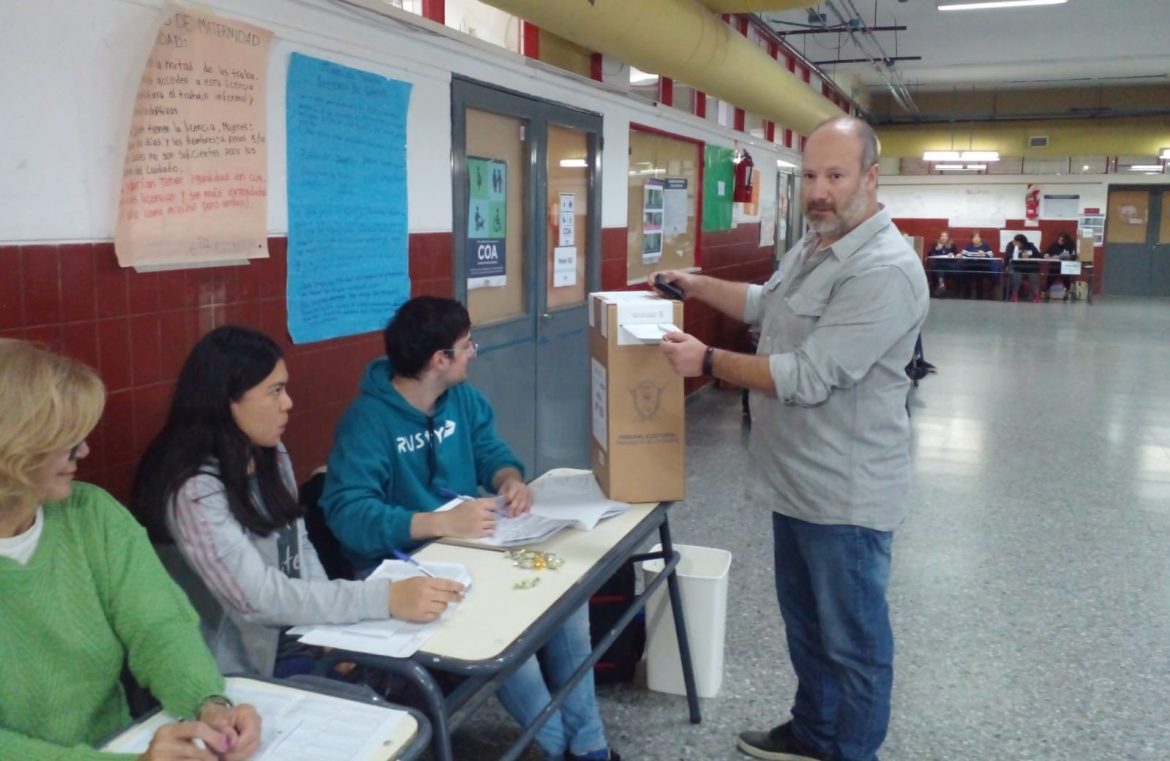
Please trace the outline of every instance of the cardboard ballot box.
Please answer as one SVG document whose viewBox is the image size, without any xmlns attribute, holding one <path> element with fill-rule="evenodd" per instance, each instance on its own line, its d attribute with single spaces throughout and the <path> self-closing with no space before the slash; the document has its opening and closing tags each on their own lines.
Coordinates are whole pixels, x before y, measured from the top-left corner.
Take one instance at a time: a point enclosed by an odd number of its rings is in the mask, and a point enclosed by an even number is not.
<svg viewBox="0 0 1170 761">
<path fill-rule="evenodd" d="M 683 321 L 683 305 L 648 292 L 593 292 L 589 300 L 592 427 L 591 454 L 593 472 L 608 498 L 631 503 L 678 500 L 685 498 L 685 423 L 683 379 L 670 367 L 658 346 L 664 333 L 680 329 Z"/>
<path fill-rule="evenodd" d="M 1095 240 L 1094 235 L 1081 235 L 1078 240 L 1077 253 L 1078 260 L 1082 262 L 1094 262 L 1094 250 Z"/>
</svg>

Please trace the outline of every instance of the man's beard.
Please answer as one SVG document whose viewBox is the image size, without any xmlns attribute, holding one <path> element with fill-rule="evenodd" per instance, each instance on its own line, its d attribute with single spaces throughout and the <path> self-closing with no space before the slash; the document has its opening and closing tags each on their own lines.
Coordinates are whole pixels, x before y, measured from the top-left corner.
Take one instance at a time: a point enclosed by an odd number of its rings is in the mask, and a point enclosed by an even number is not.
<svg viewBox="0 0 1170 761">
<path fill-rule="evenodd" d="M 817 206 L 815 209 L 832 212 L 829 216 L 818 219 L 810 218 L 809 213 L 814 207 L 806 203 L 805 215 L 810 227 L 818 236 L 825 237 L 841 236 L 858 224 L 867 204 L 867 194 L 863 185 L 859 185 L 858 189 L 845 203 L 843 208 L 837 209 L 835 205 Z"/>
</svg>

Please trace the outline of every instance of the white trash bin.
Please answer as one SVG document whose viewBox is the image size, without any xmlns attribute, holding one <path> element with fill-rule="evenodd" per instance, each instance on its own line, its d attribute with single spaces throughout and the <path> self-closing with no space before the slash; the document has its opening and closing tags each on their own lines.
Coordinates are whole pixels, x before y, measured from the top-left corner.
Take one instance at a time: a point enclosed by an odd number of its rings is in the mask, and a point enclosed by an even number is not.
<svg viewBox="0 0 1170 761">
<path fill-rule="evenodd" d="M 726 550 L 688 545 L 674 544 L 674 548 L 681 555 L 677 573 L 698 697 L 715 697 L 722 683 L 729 567 L 733 556 Z M 649 599 L 646 607 L 648 687 L 655 691 L 683 695 L 685 691 L 677 638 L 667 585 L 665 581 Z M 663 560 L 647 560 L 642 563 L 645 584 L 650 583 L 664 568 Z M 661 545 L 655 545 L 652 551 L 661 551 Z"/>
</svg>

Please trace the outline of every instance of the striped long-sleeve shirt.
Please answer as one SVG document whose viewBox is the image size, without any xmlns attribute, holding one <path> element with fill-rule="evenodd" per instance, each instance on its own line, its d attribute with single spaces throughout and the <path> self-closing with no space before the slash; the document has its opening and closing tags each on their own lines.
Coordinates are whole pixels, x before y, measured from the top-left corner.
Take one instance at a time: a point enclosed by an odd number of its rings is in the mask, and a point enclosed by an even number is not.
<svg viewBox="0 0 1170 761">
<path fill-rule="evenodd" d="M 263 538 L 243 528 L 230 512 L 223 486 L 212 464 L 183 484 L 168 507 L 167 523 L 181 558 L 179 563 L 163 555 L 172 573 L 190 595 L 203 620 L 204 634 L 225 674 L 239 671 L 271 676 L 281 632 L 284 627 L 305 624 L 342 624 L 388 617 L 389 585 L 388 580 L 354 581 L 328 579 L 309 540 L 302 519 Z M 282 473 L 290 487 L 295 489 L 288 455 L 281 446 L 278 456 Z"/>
</svg>

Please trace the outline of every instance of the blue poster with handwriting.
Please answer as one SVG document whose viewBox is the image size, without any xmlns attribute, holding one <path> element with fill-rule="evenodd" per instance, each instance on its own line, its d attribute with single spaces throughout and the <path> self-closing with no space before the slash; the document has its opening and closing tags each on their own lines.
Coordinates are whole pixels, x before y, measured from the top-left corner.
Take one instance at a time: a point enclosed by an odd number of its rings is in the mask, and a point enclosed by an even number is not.
<svg viewBox="0 0 1170 761">
<path fill-rule="evenodd" d="M 406 126 L 411 84 L 293 52 L 288 72 L 286 115 L 287 139 L 288 234 L 287 299 L 289 333 L 296 344 L 379 330 L 410 295 L 406 171 Z"/>
</svg>

